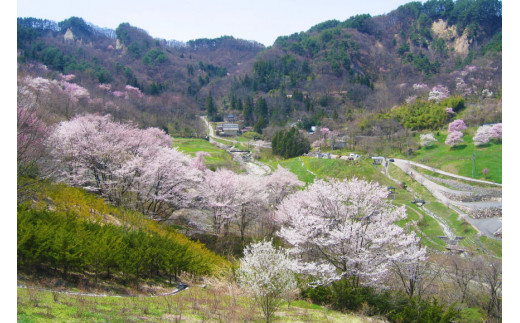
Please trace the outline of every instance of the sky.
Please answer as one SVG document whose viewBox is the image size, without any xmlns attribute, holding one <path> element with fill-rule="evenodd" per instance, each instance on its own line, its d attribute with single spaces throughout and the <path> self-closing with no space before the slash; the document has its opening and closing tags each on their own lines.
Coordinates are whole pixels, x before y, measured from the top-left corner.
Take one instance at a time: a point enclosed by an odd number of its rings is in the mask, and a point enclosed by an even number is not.
<svg viewBox="0 0 520 323">
<path fill-rule="evenodd" d="M 215 38 L 226 35 L 248 40 L 255 40 L 267 46 L 272 45 L 278 36 L 287 35 L 306 30 L 318 23 L 333 19 L 343 21 L 354 15 L 368 13 L 374 16 L 387 13 L 412 0 L 371 0 L 367 1 L 351 0 L 274 0 L 253 1 L 243 0 L 154 0 L 145 1 L 121 0 L 108 1 L 96 0 L 81 1 L 60 0 L 17 0 L 17 17 L 31 17 L 48 19 L 58 22 L 73 16 L 79 17 L 100 27 L 115 29 L 121 22 L 127 22 L 134 26 L 145 30 L 154 38 L 184 41 L 200 38 Z"/>
</svg>

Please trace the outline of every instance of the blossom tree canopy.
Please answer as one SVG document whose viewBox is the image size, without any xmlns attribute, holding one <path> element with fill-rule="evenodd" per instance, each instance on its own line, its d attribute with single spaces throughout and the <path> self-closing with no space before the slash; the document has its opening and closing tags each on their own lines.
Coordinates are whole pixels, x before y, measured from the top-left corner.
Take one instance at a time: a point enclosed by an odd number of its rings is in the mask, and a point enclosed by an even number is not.
<svg viewBox="0 0 520 323">
<path fill-rule="evenodd" d="M 212 224 L 215 235 L 219 236 L 222 232 L 223 227 L 227 224 L 236 216 L 238 209 L 235 198 L 235 191 L 240 189 L 238 186 L 238 175 L 227 169 L 219 169 L 214 172 L 210 171 L 206 171 L 205 180 L 202 187 L 202 191 L 204 195 L 204 200 L 206 205 L 212 212 Z"/>
<path fill-rule="evenodd" d="M 445 142 L 445 144 L 449 145 L 450 146 L 454 146 L 464 142 L 463 137 L 463 133 L 455 130 L 449 133 Z"/>
<path fill-rule="evenodd" d="M 85 187 L 99 192 L 110 201 L 119 204 L 133 192 L 138 206 L 146 215 L 156 215 L 159 210 L 164 210 L 165 203 L 170 207 L 189 200 L 185 195 L 189 193 L 189 188 L 200 180 L 200 172 L 191 167 L 191 158 L 171 148 L 172 140 L 165 132 L 157 128 L 139 129 L 131 124 L 113 122 L 110 116 L 84 115 L 59 123 L 47 140 L 50 158 L 50 165 L 54 167 L 58 179 L 71 185 Z"/>
<path fill-rule="evenodd" d="M 47 127 L 36 114 L 32 106 L 25 105 L 24 102 L 19 102 L 17 109 L 17 153 L 18 171 L 23 173 L 23 169 L 36 161 L 43 155 L 44 147 L 44 142 L 48 131 Z"/>
<path fill-rule="evenodd" d="M 461 132 L 467 129 L 467 127 L 463 119 L 457 119 L 450 123 L 448 127 L 448 132 L 450 133 L 454 131 L 458 131 Z"/>
<path fill-rule="evenodd" d="M 298 179 L 296 175 L 279 165 L 278 166 L 277 170 L 272 173 L 268 176 L 264 177 L 265 184 L 266 190 L 269 196 L 270 205 L 273 207 L 278 205 L 282 200 L 296 189 L 304 185 L 304 183 Z"/>
<path fill-rule="evenodd" d="M 326 138 L 332 133 L 329 128 L 320 128 L 320 133 L 324 136 L 322 137 Z"/>
<path fill-rule="evenodd" d="M 473 139 L 474 144 L 478 146 L 478 145 L 482 145 L 486 144 L 490 141 L 491 135 L 491 131 L 492 127 L 488 125 L 483 125 L 478 128 L 476 133 Z"/>
<path fill-rule="evenodd" d="M 205 157 L 209 157 L 212 156 L 208 153 L 203 151 L 199 151 L 196 153 L 196 157 L 197 158 L 193 159 L 192 166 L 193 167 L 197 169 L 202 171 L 206 169 L 206 167 L 204 163 Z"/>
<path fill-rule="evenodd" d="M 298 191 L 284 200 L 279 207 L 276 216 L 282 226 L 279 235 L 293 246 L 292 252 L 301 255 L 300 271 L 319 278 L 321 282 L 353 277 L 353 285 L 362 284 L 376 286 L 381 284 L 389 269 L 392 261 L 397 261 L 405 255 L 409 257 L 423 257 L 425 250 L 420 248 L 413 256 L 406 253 L 417 243 L 414 233 L 408 234 L 393 222 L 405 217 L 405 206 L 397 208 L 387 200 L 388 190 L 379 184 L 354 178 L 350 180 L 316 181 L 303 191 Z"/>
<path fill-rule="evenodd" d="M 421 146 L 428 146 L 432 144 L 433 142 L 437 142 L 437 140 L 434 136 L 433 133 L 429 133 L 425 134 L 421 134 L 420 137 L 420 142 Z"/>
<path fill-rule="evenodd" d="M 436 85 L 429 93 L 428 101 L 434 101 L 438 102 L 443 100 L 449 97 L 450 93 L 447 87 L 446 87 L 442 85 Z"/>
<path fill-rule="evenodd" d="M 502 139 L 502 123 L 498 123 L 494 125 L 493 125 L 490 131 L 490 136 L 491 138 Z"/>
<path fill-rule="evenodd" d="M 296 281 L 293 271 L 294 263 L 290 258 L 287 252 L 273 246 L 271 241 L 263 241 L 254 243 L 245 248 L 243 257 L 237 273 L 238 282 L 252 294 L 256 302 L 261 308 L 268 322 L 276 310 L 281 304 L 282 299 L 288 297 L 290 292 L 297 288 Z"/>
</svg>

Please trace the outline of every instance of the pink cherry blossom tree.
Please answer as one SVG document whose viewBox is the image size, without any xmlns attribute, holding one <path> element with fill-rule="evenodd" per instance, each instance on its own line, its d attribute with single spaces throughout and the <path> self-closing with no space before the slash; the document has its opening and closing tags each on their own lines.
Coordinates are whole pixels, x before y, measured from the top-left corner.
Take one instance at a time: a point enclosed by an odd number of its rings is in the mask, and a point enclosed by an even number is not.
<svg viewBox="0 0 520 323">
<path fill-rule="evenodd" d="M 126 85 L 125 88 L 127 92 L 130 97 L 134 97 L 143 98 L 143 96 L 144 96 L 139 88 L 131 86 L 132 85 Z"/>
<path fill-rule="evenodd" d="M 502 139 L 502 123 L 496 123 L 498 124 L 494 124 L 490 130 L 490 138 L 494 138 L 500 140 Z"/>
<path fill-rule="evenodd" d="M 323 138 L 324 139 L 326 140 L 331 133 L 332 133 L 329 128 L 323 127 L 325 128 L 320 128 L 320 132 Z"/>
<path fill-rule="evenodd" d="M 139 129 L 132 124 L 113 122 L 110 116 L 82 115 L 61 123 L 54 129 L 47 142 L 50 156 L 50 166 L 55 166 L 56 170 L 53 174 L 57 180 L 76 186 L 80 186 L 98 192 L 108 200 L 116 204 L 134 205 L 145 214 L 153 217 L 164 213 L 166 209 L 174 209 L 188 202 L 202 174 L 190 166 L 191 159 L 171 147 L 172 139 L 163 131 L 157 128 Z"/>
<path fill-rule="evenodd" d="M 196 157 L 197 158 L 193 159 L 192 164 L 191 166 L 198 170 L 203 171 L 206 169 L 206 166 L 204 162 L 205 161 L 205 157 L 209 157 L 212 156 L 208 153 L 203 151 L 199 151 L 196 153 Z"/>
<path fill-rule="evenodd" d="M 233 220 L 236 224 L 239 230 L 242 243 L 244 243 L 247 229 L 254 221 L 259 219 L 260 215 L 267 211 L 268 195 L 266 188 L 267 181 L 260 176 L 247 174 L 241 174 L 236 177 L 237 190 L 236 188 L 235 193 L 234 200 L 237 208 L 237 212 Z"/>
<path fill-rule="evenodd" d="M 460 144 L 464 142 L 463 137 L 463 133 L 459 131 L 454 130 L 448 134 L 445 144 L 446 144 L 453 147 L 454 146 Z"/>
<path fill-rule="evenodd" d="M 454 131 L 458 131 L 461 132 L 467 129 L 467 127 L 463 119 L 457 119 L 450 123 L 448 127 L 448 132 L 450 133 Z"/>
<path fill-rule="evenodd" d="M 204 203 L 207 208 L 211 210 L 212 218 L 213 233 L 218 237 L 223 234 L 226 235 L 228 230 L 231 219 L 235 217 L 239 209 L 237 205 L 235 191 L 239 189 L 237 175 L 231 171 L 226 169 L 219 169 L 214 172 L 210 171 L 206 171 L 206 175 L 201 189 L 204 197 Z"/>
<path fill-rule="evenodd" d="M 478 128 L 476 133 L 473 138 L 473 141 L 476 146 L 487 144 L 490 140 L 491 136 L 491 129 L 492 127 L 488 125 L 483 125 Z"/>
<path fill-rule="evenodd" d="M 350 180 L 316 181 L 303 191 L 299 191 L 286 198 L 278 208 L 277 218 L 282 225 L 279 235 L 293 246 L 292 252 L 299 255 L 302 260 L 299 266 L 300 271 L 320 277 L 319 281 L 329 281 L 343 278 L 351 280 L 354 288 L 361 284 L 375 286 L 383 284 L 383 280 L 390 270 L 392 262 L 404 259 L 413 259 L 423 256 L 424 250 L 419 248 L 417 252 L 408 255 L 412 247 L 417 244 L 414 234 L 408 234 L 393 222 L 405 217 L 405 207 L 394 207 L 388 199 L 388 190 L 379 184 L 354 178 Z"/>
<path fill-rule="evenodd" d="M 278 168 L 272 173 L 264 178 L 265 182 L 265 189 L 269 196 L 269 204 L 272 209 L 276 208 L 280 204 L 283 199 L 294 192 L 300 187 L 304 186 L 304 182 L 300 181 L 296 175 L 278 164 Z"/>
<path fill-rule="evenodd" d="M 25 175 L 36 166 L 37 161 L 43 156 L 45 147 L 44 142 L 47 136 L 48 129 L 45 123 L 41 121 L 34 110 L 34 106 L 24 105 L 24 102 L 19 102 L 17 109 L 17 167 L 18 175 Z"/>
<path fill-rule="evenodd" d="M 60 85 L 67 98 L 65 114 L 66 117 L 69 118 L 73 116 L 73 109 L 76 104 L 78 104 L 79 100 L 84 99 L 89 99 L 90 95 L 88 90 L 76 84 L 65 81 L 60 81 Z"/>
<path fill-rule="evenodd" d="M 162 218 L 166 217 L 174 210 L 183 207 L 191 206 L 192 201 L 196 200 L 198 193 L 194 188 L 202 181 L 202 173 L 197 169 L 189 166 L 192 162 L 191 158 L 175 149 L 167 147 L 160 147 L 152 154 L 141 159 L 138 155 L 129 162 L 130 169 L 126 170 L 122 170 L 122 174 L 138 174 L 132 187 L 132 191 L 136 192 L 136 206 L 142 213 L 152 218 Z"/>
</svg>

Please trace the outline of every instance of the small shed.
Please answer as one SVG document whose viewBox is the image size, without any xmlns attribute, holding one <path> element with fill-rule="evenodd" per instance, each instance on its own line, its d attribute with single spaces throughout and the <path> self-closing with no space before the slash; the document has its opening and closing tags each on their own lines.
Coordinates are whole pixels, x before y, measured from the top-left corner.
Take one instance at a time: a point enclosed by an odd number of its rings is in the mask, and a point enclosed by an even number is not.
<svg viewBox="0 0 520 323">
<path fill-rule="evenodd" d="M 223 124 L 222 125 L 222 131 L 224 135 L 229 136 L 234 136 L 238 135 L 239 130 L 239 126 L 238 124 L 230 123 L 225 123 Z"/>
<path fill-rule="evenodd" d="M 332 149 L 334 150 L 338 149 L 342 149 L 346 147 L 346 142 L 344 141 L 334 141 L 332 144 Z"/>
<path fill-rule="evenodd" d="M 238 121 L 238 119 L 236 115 L 234 114 L 229 114 L 225 116 L 224 119 L 227 122 L 234 122 Z"/>
<path fill-rule="evenodd" d="M 384 163 L 385 161 L 385 157 L 381 157 L 375 156 L 377 157 L 371 157 L 373 161 L 374 165 L 380 165 Z"/>
</svg>

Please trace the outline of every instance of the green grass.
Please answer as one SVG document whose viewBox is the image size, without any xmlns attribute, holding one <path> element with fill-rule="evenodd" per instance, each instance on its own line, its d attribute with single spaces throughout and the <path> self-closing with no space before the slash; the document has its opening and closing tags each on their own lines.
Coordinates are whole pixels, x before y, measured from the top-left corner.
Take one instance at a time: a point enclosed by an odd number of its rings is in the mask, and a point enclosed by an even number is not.
<svg viewBox="0 0 520 323">
<path fill-rule="evenodd" d="M 370 181 L 378 182 L 385 186 L 396 185 L 372 165 L 371 161 L 366 160 L 356 161 L 348 161 L 336 159 L 321 159 L 310 157 L 297 157 L 285 160 L 272 160 L 266 163 L 275 170 L 278 164 L 296 174 L 300 180 L 309 183 L 313 182 L 315 178 L 323 179 L 328 178 L 335 178 L 340 179 L 356 177 Z"/>
<path fill-rule="evenodd" d="M 202 151 L 207 152 L 212 156 L 208 157 L 205 157 L 205 163 L 207 167 L 211 169 L 226 168 L 236 171 L 240 170 L 239 164 L 233 160 L 229 154 L 224 150 L 216 147 L 208 141 L 203 139 L 181 138 L 177 138 L 173 140 L 173 146 L 178 148 L 181 151 L 193 157 L 195 156 L 198 151 Z"/>
<path fill-rule="evenodd" d="M 474 153 L 476 154 L 475 173 L 475 178 L 477 179 L 493 181 L 498 183 L 502 183 L 502 143 L 493 141 L 488 144 L 478 147 L 473 144 L 472 138 L 477 128 L 469 128 L 465 131 L 463 144 L 453 147 L 444 144 L 447 136 L 447 132 L 441 132 L 434 137 L 439 141 L 430 147 L 424 147 L 414 152 L 410 159 L 417 162 L 452 173 L 472 178 L 473 164 L 472 158 Z M 488 168 L 489 172 L 486 178 L 482 172 L 484 168 Z"/>
<path fill-rule="evenodd" d="M 502 256 L 502 241 L 492 239 L 488 237 L 482 236 L 481 238 L 480 236 L 480 241 L 488 251 L 492 252 L 495 255 L 501 258 Z"/>
<path fill-rule="evenodd" d="M 390 163 L 389 171 L 390 175 L 399 181 L 404 182 L 421 198 L 427 202 L 426 207 L 435 214 L 445 219 L 452 230 L 457 236 L 463 236 L 464 238 L 459 244 L 470 252 L 477 252 L 478 244 L 476 240 L 480 238 L 476 229 L 471 226 L 467 221 L 460 219 L 458 214 L 454 211 L 436 200 L 426 188 L 419 183 L 413 180 L 406 174 L 394 165 Z M 424 215 L 419 227 L 430 239 L 444 246 L 446 244 L 441 240 L 436 236 L 443 236 L 444 232 L 438 223 L 428 215 Z M 409 203 L 414 198 L 412 194 L 403 190 L 397 189 L 398 193 L 395 200 L 396 204 L 404 204 L 418 210 L 420 212 L 422 211 Z M 486 242 L 490 244 L 489 249 L 483 241 L 484 246 L 495 255 L 501 257 L 501 241 L 497 241 L 489 238 Z M 442 251 L 442 248 L 424 239 L 422 240 L 425 245 Z M 413 213 L 408 210 L 409 215 Z"/>
<path fill-rule="evenodd" d="M 112 322 L 134 322 L 138 321 L 167 322 L 173 321 L 194 322 L 208 321 L 215 322 L 262 322 L 263 318 L 257 306 L 247 295 L 231 293 L 224 287 L 217 288 L 209 287 L 205 289 L 194 286 L 176 295 L 153 297 L 95 297 L 59 294 L 31 289 L 18 288 L 17 301 L 17 313 L 18 321 L 25 322 L 62 322 L 79 321 Z M 351 314 L 346 314 L 334 311 L 300 300 L 283 304 L 275 314 L 276 321 L 293 322 L 311 321 L 344 322 L 369 322 L 370 320 Z"/>
</svg>

